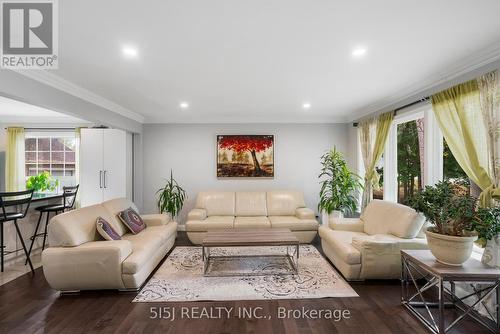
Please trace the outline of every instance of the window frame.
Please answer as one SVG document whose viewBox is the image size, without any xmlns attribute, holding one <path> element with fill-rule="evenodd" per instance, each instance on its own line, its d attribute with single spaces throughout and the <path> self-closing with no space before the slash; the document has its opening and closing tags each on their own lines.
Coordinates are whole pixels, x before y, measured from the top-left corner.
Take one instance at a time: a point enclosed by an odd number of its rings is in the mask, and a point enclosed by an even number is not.
<svg viewBox="0 0 500 334">
<path fill-rule="evenodd" d="M 390 129 L 384 152 L 384 200 L 396 202 L 398 198 L 397 163 L 397 129 L 398 125 L 411 121 L 423 118 L 425 127 L 424 138 L 424 171 L 424 186 L 433 185 L 443 179 L 443 137 L 432 110 L 432 105 L 427 102 L 405 110 L 396 115 Z"/>
<path fill-rule="evenodd" d="M 51 162 L 48 170 L 56 179 L 75 178 L 76 182 L 76 156 L 75 157 L 75 166 L 73 170 L 73 175 L 67 175 L 66 165 L 66 153 L 71 152 L 66 150 L 64 146 L 63 151 L 56 150 L 54 151 L 52 149 L 52 138 L 69 139 L 76 139 L 74 131 L 54 131 L 48 130 L 46 131 L 26 131 L 25 135 L 25 139 L 35 138 L 35 150 L 27 150 L 25 146 L 25 154 L 31 152 L 35 153 L 36 160 L 36 164 L 25 162 L 25 168 L 29 165 L 35 165 L 36 170 L 38 175 L 41 172 L 39 166 L 38 156 L 39 152 L 45 152 L 49 153 L 49 160 L 52 162 L 52 153 L 55 152 L 61 152 L 63 156 L 62 175 L 54 175 L 52 169 L 52 164 Z M 49 138 L 49 151 L 40 151 L 38 145 L 38 138 Z M 26 181 L 30 176 L 26 172 Z M 73 151 L 76 155 L 76 153 L 77 152 Z"/>
</svg>

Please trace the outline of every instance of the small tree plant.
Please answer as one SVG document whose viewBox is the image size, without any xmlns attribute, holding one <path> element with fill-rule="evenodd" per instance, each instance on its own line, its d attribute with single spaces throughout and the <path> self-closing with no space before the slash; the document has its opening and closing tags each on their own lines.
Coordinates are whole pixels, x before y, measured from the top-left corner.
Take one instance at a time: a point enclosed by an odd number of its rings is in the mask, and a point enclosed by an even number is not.
<svg viewBox="0 0 500 334">
<path fill-rule="evenodd" d="M 321 157 L 322 170 L 319 176 L 321 186 L 320 195 L 320 200 L 318 206 L 319 211 L 323 210 L 329 214 L 336 210 L 343 212 L 345 214 L 350 214 L 356 211 L 358 202 L 357 197 L 359 190 L 363 188 L 359 176 L 350 171 L 342 154 L 334 148 L 326 153 Z"/>
<path fill-rule="evenodd" d="M 427 186 L 421 191 L 410 198 L 409 205 L 416 210 L 422 213 L 433 226 L 432 231 L 439 234 L 454 236 L 465 236 L 475 229 L 478 223 L 483 221 L 485 215 L 483 211 L 477 209 L 477 199 L 465 193 L 461 190 L 460 185 L 454 184 L 449 181 L 442 181 L 433 186 Z"/>
<path fill-rule="evenodd" d="M 177 181 L 173 177 L 173 172 L 171 171 L 170 179 L 168 179 L 164 187 L 157 191 L 158 199 L 157 203 L 160 213 L 164 213 L 166 212 L 170 214 L 172 218 L 176 217 L 180 212 L 187 197 L 187 195 L 184 189 L 178 185 Z"/>
</svg>

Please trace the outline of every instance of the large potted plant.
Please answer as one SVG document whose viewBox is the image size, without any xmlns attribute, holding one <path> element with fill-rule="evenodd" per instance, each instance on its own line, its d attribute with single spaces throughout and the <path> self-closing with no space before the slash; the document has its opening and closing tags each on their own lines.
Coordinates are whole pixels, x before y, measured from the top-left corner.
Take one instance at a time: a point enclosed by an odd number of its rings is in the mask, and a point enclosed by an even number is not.
<svg viewBox="0 0 500 334">
<path fill-rule="evenodd" d="M 459 266 L 471 257 L 473 242 L 477 240 L 479 234 L 474 230 L 478 223 L 483 222 L 482 211 L 477 208 L 477 199 L 467 194 L 463 194 L 456 185 L 448 181 L 442 181 L 434 186 L 426 186 L 425 189 L 410 198 L 409 202 L 410 206 L 423 214 L 432 225 L 427 229 L 426 234 L 429 248 L 438 261 L 444 264 L 455 266 Z"/>
<path fill-rule="evenodd" d="M 187 197 L 185 190 L 181 187 L 173 177 L 173 174 L 171 170 L 170 180 L 168 179 L 164 187 L 160 188 L 157 192 L 158 199 L 157 204 L 160 213 L 168 213 L 171 219 L 175 219 L 178 215 L 182 208 Z"/>
<path fill-rule="evenodd" d="M 320 200 L 318 206 L 318 210 L 322 212 L 322 223 L 327 225 L 330 215 L 340 217 L 344 215 L 351 214 L 357 210 L 358 201 L 357 196 L 362 186 L 359 176 L 350 171 L 342 154 L 334 148 L 326 153 L 321 157 L 322 170 L 318 177 L 321 181 Z"/>
</svg>

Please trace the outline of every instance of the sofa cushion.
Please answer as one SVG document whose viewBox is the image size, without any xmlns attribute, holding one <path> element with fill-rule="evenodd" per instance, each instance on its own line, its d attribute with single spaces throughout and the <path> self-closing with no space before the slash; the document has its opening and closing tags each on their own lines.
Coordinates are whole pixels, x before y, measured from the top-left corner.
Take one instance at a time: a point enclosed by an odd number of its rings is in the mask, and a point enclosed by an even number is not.
<svg viewBox="0 0 500 334">
<path fill-rule="evenodd" d="M 234 221 L 234 228 L 271 228 L 271 224 L 268 218 L 264 216 L 258 216 L 260 217 L 254 216 L 256 217 L 236 217 Z"/>
<path fill-rule="evenodd" d="M 122 238 L 123 240 L 127 240 L 131 243 L 132 249 L 132 253 L 122 262 L 122 270 L 123 274 L 133 274 L 139 272 L 144 264 L 147 263 L 150 258 L 153 257 L 156 252 L 160 250 L 165 239 L 155 231 L 150 231 L 148 229 L 138 234 L 125 234 Z"/>
<path fill-rule="evenodd" d="M 121 237 L 116 231 L 111 224 L 101 217 L 98 217 L 96 221 L 96 227 L 98 232 L 104 239 L 109 241 L 112 240 L 119 240 L 122 238 Z"/>
<path fill-rule="evenodd" d="M 305 207 L 305 204 L 302 192 L 292 191 L 268 191 L 267 194 L 267 204 L 268 216 L 295 216 L 297 208 Z"/>
<path fill-rule="evenodd" d="M 204 220 L 195 220 L 186 222 L 186 232 L 205 232 L 210 230 L 223 229 L 232 229 L 234 226 L 234 216 L 211 216 Z"/>
<path fill-rule="evenodd" d="M 377 234 L 379 235 L 356 236 L 352 238 L 352 245 L 361 252 L 362 250 L 371 252 L 380 255 L 385 254 L 400 255 L 400 250 L 411 249 L 409 250 L 418 249 L 428 249 L 426 241 L 418 238 L 409 239 L 397 237 L 391 234 Z"/>
<path fill-rule="evenodd" d="M 125 198 L 117 198 L 115 199 L 109 200 L 102 203 L 105 209 L 108 210 L 113 218 L 113 221 L 108 221 L 113 225 L 120 236 L 124 235 L 124 234 L 129 232 L 129 230 L 121 221 L 118 217 L 118 214 L 122 211 L 128 209 L 126 208 L 131 208 L 135 210 L 135 211 L 139 213 L 139 211 L 133 202 Z"/>
<path fill-rule="evenodd" d="M 117 231 L 117 227 L 113 223 L 114 219 L 109 212 L 100 204 L 98 204 L 60 214 L 52 218 L 48 226 L 48 237 L 50 246 L 54 247 L 77 246 L 90 241 L 96 241 L 100 239 L 99 235 L 96 228 L 96 220 L 99 216 L 110 222 Z"/>
<path fill-rule="evenodd" d="M 396 203 L 380 200 L 373 200 L 365 209 L 361 217 L 364 223 L 364 232 L 371 235 L 380 234 L 386 234 L 391 233 L 402 238 L 414 238 L 421 228 L 424 221 L 418 218 L 417 212 L 412 208 Z"/>
<path fill-rule="evenodd" d="M 207 213 L 207 216 L 235 216 L 235 192 L 219 192 L 215 191 L 213 192 L 200 192 L 197 197 L 196 208 L 205 209 Z"/>
<path fill-rule="evenodd" d="M 130 231 L 134 234 L 138 234 L 146 228 L 146 225 L 140 216 L 135 210 L 130 207 L 130 208 L 120 212 L 118 215 L 119 219 L 121 220 L 123 224 L 127 226 Z"/>
<path fill-rule="evenodd" d="M 303 207 L 305 208 L 297 208 L 296 211 L 295 216 L 300 219 L 316 219 L 315 214 L 313 210 Z"/>
<path fill-rule="evenodd" d="M 293 231 L 316 231 L 319 225 L 317 221 L 313 219 L 299 219 L 294 216 L 270 216 L 269 219 L 273 228 L 287 228 Z"/>
<path fill-rule="evenodd" d="M 236 192 L 235 197 L 235 216 L 267 216 L 266 196 L 266 192 Z"/>
<path fill-rule="evenodd" d="M 366 234 L 361 232 L 341 231 L 332 230 L 328 228 L 320 228 L 319 231 L 322 241 L 327 243 L 331 248 L 339 257 L 343 261 L 348 264 L 352 265 L 361 263 L 361 255 L 360 251 L 353 247 L 352 242 L 353 237 L 360 236 L 366 236 Z"/>
</svg>

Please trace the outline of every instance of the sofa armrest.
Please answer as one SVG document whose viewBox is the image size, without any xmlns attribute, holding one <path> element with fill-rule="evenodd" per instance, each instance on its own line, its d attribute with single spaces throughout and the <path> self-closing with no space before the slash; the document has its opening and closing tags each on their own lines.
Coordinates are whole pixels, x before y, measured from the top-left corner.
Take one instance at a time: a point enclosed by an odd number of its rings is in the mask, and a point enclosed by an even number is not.
<svg viewBox="0 0 500 334">
<path fill-rule="evenodd" d="M 124 288 L 122 277 L 122 263 L 132 252 L 131 242 L 124 240 L 114 240 L 112 241 L 98 241 L 88 242 L 75 247 L 50 247 L 44 250 L 42 254 L 42 261 L 44 274 L 50 286 L 57 290 L 109 289 L 117 289 Z"/>
<path fill-rule="evenodd" d="M 358 218 L 336 218 L 332 217 L 329 221 L 329 227 L 334 230 L 350 231 L 355 232 L 364 232 L 364 224 L 362 220 Z"/>
<path fill-rule="evenodd" d="M 170 218 L 165 214 L 144 214 L 146 215 L 141 215 L 141 217 L 147 226 L 157 226 L 166 225 L 170 220 Z"/>
<path fill-rule="evenodd" d="M 305 208 L 297 208 L 295 212 L 297 218 L 302 219 L 315 219 L 315 215 L 313 210 L 303 207 Z"/>
<path fill-rule="evenodd" d="M 207 218 L 207 213 L 205 209 L 193 209 L 188 213 L 188 217 L 187 220 L 203 220 Z"/>
</svg>

